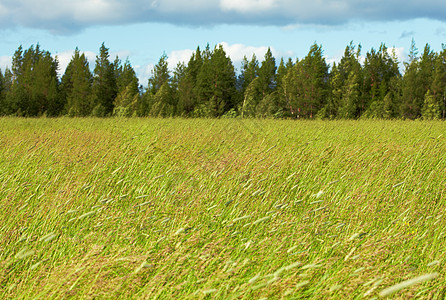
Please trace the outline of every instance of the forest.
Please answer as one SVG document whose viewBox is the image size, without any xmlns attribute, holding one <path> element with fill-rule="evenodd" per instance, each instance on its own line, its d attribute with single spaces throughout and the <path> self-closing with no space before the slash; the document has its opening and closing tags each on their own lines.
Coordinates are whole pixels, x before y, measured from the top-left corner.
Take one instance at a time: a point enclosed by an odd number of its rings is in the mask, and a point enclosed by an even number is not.
<svg viewBox="0 0 446 300">
<path fill-rule="evenodd" d="M 269 48 L 261 62 L 254 54 L 250 59 L 245 57 L 238 72 L 220 44 L 211 49 L 208 44 L 203 51 L 198 47 L 187 63 L 179 63 L 173 71 L 169 70 L 167 56 L 163 54 L 153 69 L 146 88 L 142 87 L 128 58 L 123 62 L 117 57 L 111 60 L 109 50 L 103 42 L 96 57 L 95 66 L 91 68 L 85 56 L 77 47 L 63 76 L 58 75 L 59 61 L 39 45 L 25 49 L 21 46 L 14 52 L 11 68 L 0 72 L 0 116 L 46 117 L 66 116 L 79 117 L 88 116 L 107 117 L 111 116 L 130 117 L 203 117 L 207 118 L 240 117 L 302 119 L 352 119 L 367 118 L 390 119 L 444 119 L 446 115 L 446 44 L 438 54 L 427 43 L 421 54 L 412 40 L 408 59 L 401 68 L 396 53 L 382 44 L 377 50 L 373 48 L 363 56 L 361 45 L 347 44 L 341 61 L 330 65 L 324 58 L 322 46 L 314 43 L 305 57 L 301 59 L 283 58 L 278 63 Z"/>
</svg>

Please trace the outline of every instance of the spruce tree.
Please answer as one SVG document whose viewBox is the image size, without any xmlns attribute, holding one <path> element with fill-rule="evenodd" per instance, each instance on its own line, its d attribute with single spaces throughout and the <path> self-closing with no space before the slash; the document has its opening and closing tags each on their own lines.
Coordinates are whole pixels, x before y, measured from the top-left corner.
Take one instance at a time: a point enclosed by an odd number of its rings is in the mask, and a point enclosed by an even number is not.
<svg viewBox="0 0 446 300">
<path fill-rule="evenodd" d="M 329 95 L 328 74 L 328 66 L 322 52 L 322 47 L 315 43 L 310 48 L 308 55 L 303 59 L 302 64 L 303 78 L 302 78 L 304 93 L 303 115 L 307 118 L 313 118 L 316 114 L 326 103 L 327 96 Z"/>
<path fill-rule="evenodd" d="M 443 45 L 443 49 L 437 56 L 435 63 L 435 69 L 431 86 L 432 93 L 434 97 L 436 102 L 439 103 L 440 109 L 440 114 L 442 119 L 446 118 L 446 45 Z"/>
<path fill-rule="evenodd" d="M 0 68 L 0 116 L 5 115 L 5 111 L 6 99 L 5 89 L 4 84 L 5 86 L 4 80 L 4 76 Z"/>
<path fill-rule="evenodd" d="M 216 117 L 220 117 L 226 112 L 235 107 L 235 101 L 234 101 L 236 92 L 235 83 L 235 71 L 229 56 L 228 58 L 222 46 L 223 45 L 217 45 L 211 53 L 203 52 L 204 61 L 197 78 L 195 90 L 199 103 L 199 107 L 196 112 L 197 116 Z"/>
<path fill-rule="evenodd" d="M 100 117 L 109 116 L 113 113 L 114 101 L 118 92 L 117 81 L 115 75 L 115 65 L 109 61 L 109 49 L 105 47 L 104 42 L 99 49 L 99 55 L 97 56 L 94 71 L 94 76 L 92 96 L 92 101 L 94 106 L 92 114 Z"/>
<path fill-rule="evenodd" d="M 135 72 L 128 59 L 127 58 L 123 66 L 115 60 L 115 75 L 117 79 L 118 94 L 114 102 L 114 106 L 113 115 L 120 116 L 129 117 L 137 114 L 138 106 L 140 101 L 139 92 L 139 82 Z"/>
<path fill-rule="evenodd" d="M 173 96 L 170 85 L 171 79 L 170 72 L 168 68 L 167 55 L 163 54 L 159 60 L 159 62 L 154 67 L 152 71 L 152 75 L 148 82 L 149 86 L 147 90 L 143 96 L 143 101 L 147 111 L 147 114 L 151 116 L 160 117 L 172 116 L 174 113 L 173 106 L 174 108 L 174 101 Z"/>
<path fill-rule="evenodd" d="M 72 58 L 62 78 L 61 89 L 63 94 L 66 99 L 66 104 L 65 111 L 70 116 L 87 116 L 92 113 L 94 102 L 93 104 L 91 95 L 92 93 L 93 76 L 90 70 L 88 61 L 84 53 L 81 54 L 78 48 L 76 48 Z"/>
<path fill-rule="evenodd" d="M 433 95 L 432 94 L 430 90 L 428 90 L 425 95 L 424 100 L 424 101 L 421 112 L 421 117 L 424 119 L 430 120 L 439 119 L 440 117 L 440 106 Z"/>
<path fill-rule="evenodd" d="M 196 91 L 197 78 L 203 65 L 203 60 L 199 46 L 196 50 L 191 57 L 184 71 L 184 73 L 181 77 L 178 82 L 178 102 L 177 106 L 178 114 L 184 116 L 192 116 L 198 102 L 197 98 Z"/>
<path fill-rule="evenodd" d="M 58 88 L 59 83 L 57 77 L 58 61 L 52 57 L 48 51 L 41 50 L 39 44 L 36 47 L 32 46 L 24 52 L 21 46 L 18 48 L 13 57 L 12 68 L 12 83 L 9 91 L 6 97 L 6 110 L 13 114 L 24 116 L 36 116 L 45 114 L 54 115 L 59 115 L 62 105 L 60 102 Z"/>
</svg>

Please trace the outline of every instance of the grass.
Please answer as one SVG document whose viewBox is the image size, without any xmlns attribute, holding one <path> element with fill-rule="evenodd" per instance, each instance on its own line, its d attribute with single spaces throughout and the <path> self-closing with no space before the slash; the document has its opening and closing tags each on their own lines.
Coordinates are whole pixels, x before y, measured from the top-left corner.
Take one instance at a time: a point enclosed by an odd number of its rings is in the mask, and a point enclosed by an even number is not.
<svg viewBox="0 0 446 300">
<path fill-rule="evenodd" d="M 444 299 L 446 292 L 445 276 L 446 222 L 446 122 L 362 121 L 187 120 L 177 119 L 34 119 L 0 118 L 0 297 L 18 299 L 73 298 L 142 299 L 309 299 L 366 299 L 388 297 L 395 299 L 421 298 Z"/>
</svg>

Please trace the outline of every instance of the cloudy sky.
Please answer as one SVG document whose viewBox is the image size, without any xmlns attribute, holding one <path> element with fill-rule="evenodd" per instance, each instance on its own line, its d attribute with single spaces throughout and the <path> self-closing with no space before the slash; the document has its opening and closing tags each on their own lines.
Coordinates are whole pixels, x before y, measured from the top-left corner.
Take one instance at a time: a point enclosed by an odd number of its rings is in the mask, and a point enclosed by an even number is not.
<svg viewBox="0 0 446 300">
<path fill-rule="evenodd" d="M 446 2 L 441 0 L 374 0 L 213 0 L 15 0 L 0 0 L 0 67 L 3 71 L 10 64 L 11 56 L 20 44 L 25 48 L 38 43 L 46 50 L 59 57 L 62 73 L 76 46 L 87 54 L 92 64 L 102 42 L 109 48 L 113 56 L 119 55 L 123 60 L 128 57 L 145 86 L 152 67 L 164 52 L 169 56 L 169 62 L 173 67 L 178 61 L 187 60 L 196 46 L 205 47 L 208 42 L 212 46 L 221 43 L 233 60 L 236 68 L 240 70 L 240 62 L 244 55 L 250 57 L 254 52 L 260 60 L 269 46 L 276 58 L 285 57 L 302 58 L 307 54 L 310 46 L 315 42 L 322 45 L 328 62 L 339 60 L 346 45 L 352 41 L 363 46 L 363 52 L 376 48 L 383 42 L 389 47 L 394 47 L 401 59 L 405 59 L 413 37 L 421 52 L 427 42 L 438 52 L 446 41 Z"/>
</svg>

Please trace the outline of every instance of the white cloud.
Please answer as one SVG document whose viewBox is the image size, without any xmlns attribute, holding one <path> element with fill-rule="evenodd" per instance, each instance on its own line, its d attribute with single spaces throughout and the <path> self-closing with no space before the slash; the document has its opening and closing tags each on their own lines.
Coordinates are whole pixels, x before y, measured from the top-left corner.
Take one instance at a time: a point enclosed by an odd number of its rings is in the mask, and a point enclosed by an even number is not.
<svg viewBox="0 0 446 300">
<path fill-rule="evenodd" d="M 274 0 L 221 0 L 220 5 L 221 9 L 225 11 L 234 11 L 244 13 L 255 12 L 259 12 L 269 10 L 274 8 L 278 1 Z"/>
<path fill-rule="evenodd" d="M 159 22 L 183 25 L 185 24 L 203 26 L 211 24 L 237 24 L 278 25 L 283 26 L 301 24 L 323 25 L 344 24 L 354 20 L 369 21 L 380 21 L 409 20 L 417 18 L 425 18 L 446 21 L 446 2 L 430 0 L 413 0 L 401 5 L 400 1 L 394 0 L 379 0 L 373 1 L 357 0 L 201 0 L 101 0 L 1 0 L 0 9 L 0 28 L 19 26 L 44 28 L 52 32 L 65 33 L 73 32 L 86 27 L 98 25 L 125 24 L 147 22 Z"/>
<path fill-rule="evenodd" d="M 234 63 L 242 61 L 245 55 L 249 60 L 254 53 L 259 61 L 264 57 L 264 56 L 268 49 L 268 46 L 261 46 L 259 47 L 249 46 L 242 44 L 233 44 L 231 45 L 226 42 L 219 43 L 222 45 L 224 50 Z M 273 56 L 277 56 L 278 52 L 273 48 L 271 49 Z"/>
<path fill-rule="evenodd" d="M 10 70 L 12 61 L 12 56 L 0 56 L 0 68 L 3 74 L 5 70 L 7 68 L 9 68 Z"/>
<path fill-rule="evenodd" d="M 169 69 L 173 70 L 177 65 L 177 64 L 182 62 L 186 64 L 187 64 L 190 59 L 192 55 L 195 51 L 191 49 L 186 49 L 182 50 L 176 50 L 171 52 L 167 55 L 168 57 L 167 61 L 169 66 Z"/>
<path fill-rule="evenodd" d="M 152 64 L 147 64 L 147 65 L 140 66 L 142 65 L 137 65 L 133 66 L 134 69 L 139 80 L 139 84 L 145 86 L 143 87 L 147 87 L 149 78 L 152 76 L 152 71 L 154 67 L 154 65 Z"/>
</svg>

